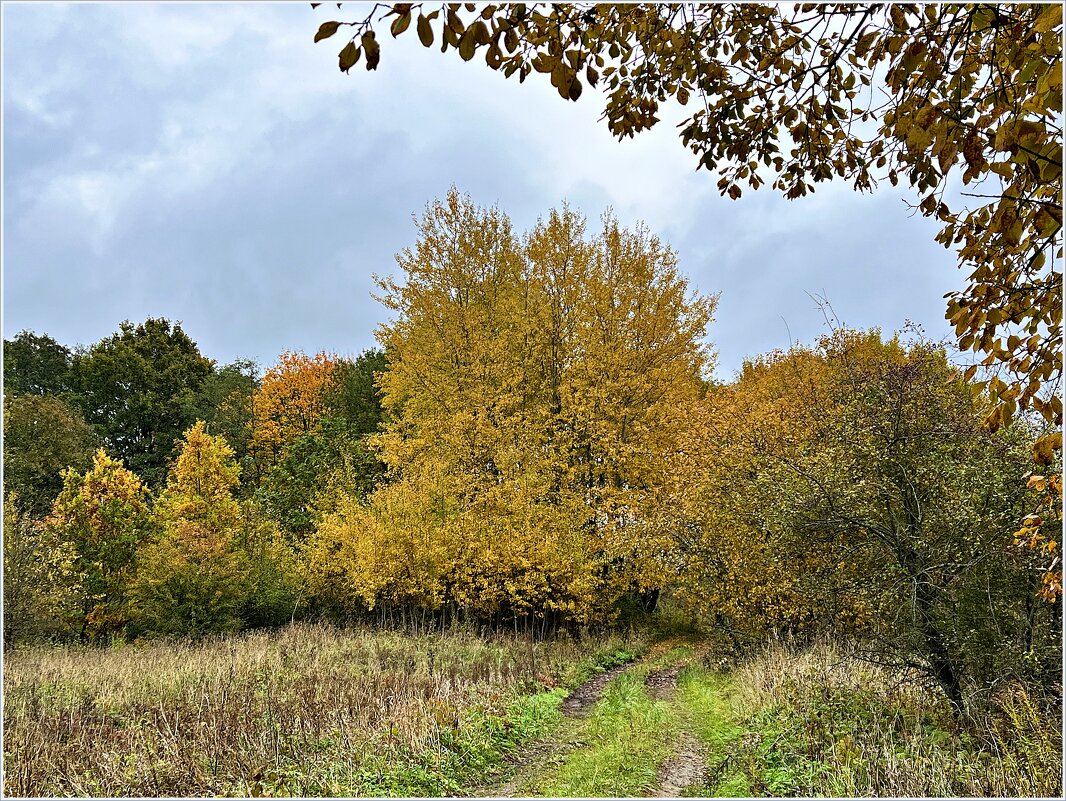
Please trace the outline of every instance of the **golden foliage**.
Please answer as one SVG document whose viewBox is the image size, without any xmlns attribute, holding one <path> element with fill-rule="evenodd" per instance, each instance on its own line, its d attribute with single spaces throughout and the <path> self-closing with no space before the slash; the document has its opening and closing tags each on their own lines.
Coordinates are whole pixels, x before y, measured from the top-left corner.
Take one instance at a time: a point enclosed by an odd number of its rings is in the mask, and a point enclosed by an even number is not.
<svg viewBox="0 0 1066 801">
<path fill-rule="evenodd" d="M 421 44 L 456 50 L 465 62 L 483 51 L 487 66 L 509 77 L 545 76 L 563 99 L 578 101 L 585 85 L 601 87 L 607 99 L 603 119 L 618 139 L 655 126 L 660 105 L 671 100 L 694 111 L 681 125 L 681 139 L 707 170 L 717 170 L 720 194 L 734 199 L 767 183 L 790 199 L 806 196 L 820 183 L 842 178 L 864 192 L 881 182 L 907 180 L 914 193 L 914 209 L 942 224 L 935 240 L 956 252 L 968 275 L 966 288 L 948 294 L 947 314 L 961 349 L 980 355 L 968 378 L 981 367 L 995 402 L 985 420 L 994 431 L 1021 410 L 1035 409 L 1055 430 L 1041 445 L 1061 451 L 1062 405 L 1062 59 L 1063 13 L 1061 4 L 772 4 L 756 3 L 674 4 L 502 3 L 479 8 L 450 3 L 428 12 L 424 3 L 376 4 L 361 20 L 323 22 L 314 40 L 321 41 L 347 26 L 352 38 L 340 55 L 340 69 L 348 71 L 366 49 L 368 71 L 381 59 L 374 23 L 391 19 L 391 36 L 403 35 L 415 14 Z M 966 205 L 944 198 L 950 182 L 965 186 Z"/>
<path fill-rule="evenodd" d="M 44 520 L 44 526 L 62 542 L 69 543 L 77 554 L 73 564 L 83 586 L 84 633 L 90 637 L 120 629 L 127 623 L 125 592 L 133 574 L 136 549 L 149 533 L 151 525 L 147 490 L 138 477 L 100 449 L 95 454 L 92 467 L 81 477 L 72 469 L 64 472 L 64 488 L 54 502 L 51 514 Z"/>
<path fill-rule="evenodd" d="M 663 582 L 671 532 L 655 515 L 667 459 L 686 427 L 683 411 L 696 403 L 710 358 L 702 341 L 716 299 L 693 296 L 677 270 L 676 255 L 645 229 L 624 230 L 609 216 L 596 236 L 587 237 L 584 220 L 567 208 L 553 212 L 522 238 L 498 209 L 480 209 L 453 190 L 445 200 L 432 203 L 420 223 L 418 243 L 398 256 L 405 281 L 382 280 L 383 301 L 397 319 L 378 330 L 391 368 L 378 379 L 392 419 L 373 441 L 395 477 L 363 506 L 353 502 L 324 519 L 308 554 L 313 584 L 321 589 L 338 582 L 369 606 L 382 599 L 431 607 L 451 602 L 476 613 L 515 615 L 557 613 L 582 620 L 609 615 L 609 603 L 631 587 L 650 589 Z"/>
</svg>

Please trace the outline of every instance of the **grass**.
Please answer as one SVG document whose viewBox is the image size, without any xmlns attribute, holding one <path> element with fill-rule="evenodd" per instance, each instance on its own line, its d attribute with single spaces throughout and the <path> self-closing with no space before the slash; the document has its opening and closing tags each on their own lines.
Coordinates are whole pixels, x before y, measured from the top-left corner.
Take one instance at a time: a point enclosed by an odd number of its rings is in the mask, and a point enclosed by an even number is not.
<svg viewBox="0 0 1066 801">
<path fill-rule="evenodd" d="M 688 743 L 685 759 L 707 759 L 706 780 L 684 790 L 687 795 L 730 797 L 763 796 L 1060 796 L 1062 758 L 1061 699 L 1041 699 L 1019 685 L 1002 687 L 991 710 L 957 721 L 939 695 L 825 645 L 800 652 L 775 645 L 741 666 L 711 665 L 694 643 L 680 646 L 678 636 L 649 646 L 639 637 L 544 641 L 508 636 L 485 640 L 465 632 L 425 635 L 300 624 L 273 633 L 254 633 L 200 642 L 153 642 L 108 648 L 67 647 L 18 649 L 4 659 L 4 793 L 21 796 L 457 796 L 523 770 L 530 773 L 517 788 L 524 794 L 547 796 L 639 796 L 656 789 L 664 763 L 682 742 Z M 559 706 L 569 690 L 609 667 L 646 651 L 646 659 L 614 677 L 586 718 L 564 718 Z M 685 663 L 672 696 L 648 693 L 648 675 Z M 526 758 L 542 746 L 541 760 L 509 759 L 517 750 Z M 691 753 L 694 734 L 705 753 Z"/>
<path fill-rule="evenodd" d="M 671 714 L 671 703 L 651 699 L 645 689 L 645 678 L 653 669 L 665 667 L 687 656 L 689 652 L 685 647 L 670 648 L 667 642 L 658 646 L 659 655 L 615 677 L 605 688 L 603 694 L 586 719 L 576 722 L 570 741 L 578 746 L 562 763 L 520 789 L 524 792 L 536 796 L 569 797 L 613 797 L 640 796 L 655 787 L 660 766 L 670 754 L 672 742 L 680 732 L 677 721 Z"/>
<path fill-rule="evenodd" d="M 733 684 L 729 678 L 698 665 L 692 665 L 685 669 L 679 677 L 677 698 L 675 704 L 678 715 L 705 746 L 709 757 L 708 774 L 705 784 L 691 788 L 688 792 L 696 796 L 735 797 L 749 797 L 751 793 L 746 774 L 740 767 L 734 756 L 739 752 L 738 742 L 743 732 L 733 709 Z"/>
<path fill-rule="evenodd" d="M 583 747 L 573 752 L 565 762 L 531 789 L 533 795 L 561 797 L 611 797 L 643 795 L 646 788 L 654 786 L 657 775 L 657 766 L 669 755 L 669 744 L 675 732 L 664 703 L 651 701 L 644 691 L 642 678 L 634 673 L 624 673 L 609 683 L 602 698 L 577 736 Z"/>
<path fill-rule="evenodd" d="M 385 631 L 300 624 L 273 633 L 254 633 L 199 642 L 153 642 L 106 649 L 78 647 L 23 649 L 6 656 L 4 675 L 4 794 L 24 796 L 399 795 L 444 795 L 471 783 L 521 743 L 543 734 L 557 723 L 564 689 L 596 669 L 630 655 L 617 636 L 575 642 L 564 638 L 542 642 L 510 636 L 485 641 L 463 632 L 418 636 Z"/>
<path fill-rule="evenodd" d="M 798 796 L 982 797 L 1061 796 L 1062 756 L 1061 705 L 1039 705 L 1025 689 L 1013 686 L 1000 694 L 999 707 L 963 721 L 956 720 L 940 696 L 875 666 L 855 660 L 831 646 L 824 645 L 801 653 L 774 646 L 725 678 L 720 675 L 695 673 L 687 691 L 695 711 L 702 706 L 707 724 L 700 734 L 714 751 L 728 746 L 732 755 L 714 780 L 718 785 L 699 789 L 706 795 Z"/>
</svg>

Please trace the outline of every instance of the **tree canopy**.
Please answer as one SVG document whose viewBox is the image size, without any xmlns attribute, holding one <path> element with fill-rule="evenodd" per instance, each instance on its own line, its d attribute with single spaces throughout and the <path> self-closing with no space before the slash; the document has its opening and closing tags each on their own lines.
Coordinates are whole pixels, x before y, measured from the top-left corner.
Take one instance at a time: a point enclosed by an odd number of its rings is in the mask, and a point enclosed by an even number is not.
<svg viewBox="0 0 1066 801">
<path fill-rule="evenodd" d="M 69 389 L 70 371 L 72 354 L 69 348 L 60 344 L 46 334 L 39 335 L 25 330 L 18 333 L 13 340 L 4 340 L 3 353 L 4 392 L 11 395 L 26 394 L 42 395 L 62 393 Z"/>
<path fill-rule="evenodd" d="M 1056 266 L 1062 259 L 1062 6 L 1029 4 L 676 4 L 472 4 L 378 3 L 355 19 L 322 21 L 314 40 L 319 42 L 343 30 L 349 37 L 339 54 L 339 68 L 347 72 L 363 57 L 368 71 L 379 66 L 381 43 L 374 25 L 386 22 L 393 38 L 413 29 L 423 45 L 455 50 L 465 62 L 482 53 L 487 66 L 509 77 L 549 79 L 562 98 L 577 101 L 586 85 L 601 88 L 607 98 L 603 118 L 616 137 L 631 136 L 656 124 L 661 105 L 672 101 L 693 110 L 681 126 L 681 140 L 696 155 L 697 167 L 717 171 L 719 191 L 732 198 L 768 183 L 789 198 L 805 196 L 823 182 L 839 178 L 866 192 L 883 180 L 910 184 L 918 211 L 943 223 L 937 241 L 957 251 L 968 285 L 949 295 L 947 313 L 962 349 L 981 353 L 990 392 L 1000 401 L 988 414 L 991 426 L 1001 425 L 1019 409 L 1035 408 L 1052 426 L 1061 427 L 1062 282 Z M 961 187 L 965 201 L 948 200 L 949 191 Z"/>
<path fill-rule="evenodd" d="M 122 322 L 119 332 L 74 356 L 72 371 L 74 398 L 88 422 L 96 427 L 108 448 L 153 488 L 161 485 L 166 476 L 167 462 L 184 430 L 195 421 L 195 400 L 204 382 L 214 371 L 213 362 L 201 354 L 195 342 L 177 325 L 163 319 L 149 319 L 139 325 Z"/>
</svg>

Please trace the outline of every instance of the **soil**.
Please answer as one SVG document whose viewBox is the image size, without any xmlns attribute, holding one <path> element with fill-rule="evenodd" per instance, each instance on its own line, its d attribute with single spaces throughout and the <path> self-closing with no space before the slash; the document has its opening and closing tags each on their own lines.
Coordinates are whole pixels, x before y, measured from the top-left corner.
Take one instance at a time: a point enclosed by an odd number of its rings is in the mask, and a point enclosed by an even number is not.
<svg viewBox="0 0 1066 801">
<path fill-rule="evenodd" d="M 678 676 L 685 664 L 676 664 L 671 667 L 649 673 L 645 681 L 648 696 L 656 700 L 668 700 L 676 692 Z"/>
<path fill-rule="evenodd" d="M 707 777 L 707 764 L 706 757 L 698 740 L 689 732 L 684 732 L 675 745 L 673 755 L 664 762 L 660 769 L 656 788 L 652 794 L 655 797 L 678 797 L 685 789 L 704 782 Z M 693 655 L 690 659 L 660 670 L 649 673 L 645 681 L 648 695 L 657 700 L 667 700 L 675 694 L 679 674 L 684 667 L 695 659 L 697 655 Z"/>
<path fill-rule="evenodd" d="M 658 787 L 654 793 L 654 797 L 678 797 L 686 788 L 705 782 L 707 775 L 706 759 L 699 743 L 691 733 L 685 732 L 678 741 L 674 755 L 663 764 L 659 773 Z"/>
<path fill-rule="evenodd" d="M 533 743 L 520 751 L 511 761 L 512 778 L 502 785 L 478 788 L 470 794 L 476 797 L 494 797 L 501 798 L 514 797 L 524 782 L 530 777 L 544 772 L 550 763 L 562 761 L 568 752 L 584 744 L 575 738 L 561 741 L 542 741 Z M 565 698 L 561 706 L 562 714 L 569 718 L 584 718 L 600 698 L 607 684 L 615 677 L 633 666 L 631 661 L 609 669 L 595 676 L 576 689 Z"/>
<path fill-rule="evenodd" d="M 598 700 L 607 684 L 618 675 L 633 666 L 631 662 L 613 667 L 594 677 L 578 688 L 565 698 L 561 707 L 562 713 L 568 717 L 585 717 Z"/>
</svg>

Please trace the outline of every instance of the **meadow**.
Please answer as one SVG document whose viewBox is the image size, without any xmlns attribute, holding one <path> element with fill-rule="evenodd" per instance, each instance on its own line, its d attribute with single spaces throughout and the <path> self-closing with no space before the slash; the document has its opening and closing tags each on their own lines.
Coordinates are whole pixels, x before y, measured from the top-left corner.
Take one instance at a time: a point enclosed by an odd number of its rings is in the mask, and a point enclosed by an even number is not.
<svg viewBox="0 0 1066 801">
<path fill-rule="evenodd" d="M 299 623 L 272 633 L 252 632 L 198 642 L 160 641 L 102 649 L 75 646 L 20 648 L 4 658 L 4 794 L 21 796 L 404 795 L 450 795 L 520 742 L 545 731 L 556 718 L 562 694 L 601 666 L 634 655 L 617 636 L 536 642 L 524 637 L 479 638 L 469 633 L 414 634 Z"/>
<path fill-rule="evenodd" d="M 5 794 L 22 796 L 700 796 L 729 797 L 896 796 L 1057 796 L 1061 794 L 1062 738 L 1056 698 L 1035 696 L 1020 685 L 1005 687 L 984 710 L 959 718 L 938 692 L 858 659 L 837 644 L 789 647 L 777 641 L 743 658 L 704 633 L 650 628 L 536 640 L 524 634 L 482 636 L 460 629 L 419 633 L 298 623 L 282 629 L 187 641 L 151 641 L 104 648 L 39 646 L 16 649 L 4 659 Z"/>
</svg>

